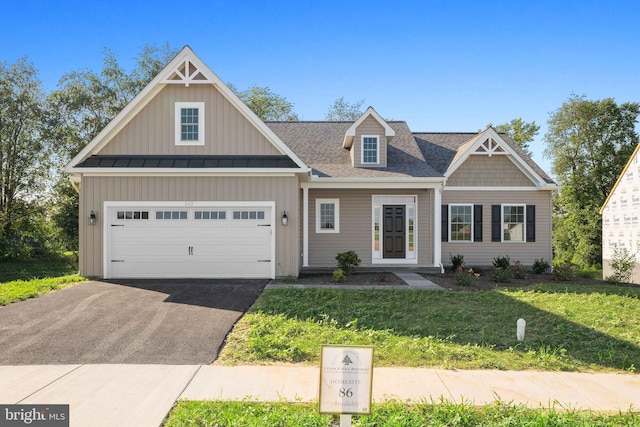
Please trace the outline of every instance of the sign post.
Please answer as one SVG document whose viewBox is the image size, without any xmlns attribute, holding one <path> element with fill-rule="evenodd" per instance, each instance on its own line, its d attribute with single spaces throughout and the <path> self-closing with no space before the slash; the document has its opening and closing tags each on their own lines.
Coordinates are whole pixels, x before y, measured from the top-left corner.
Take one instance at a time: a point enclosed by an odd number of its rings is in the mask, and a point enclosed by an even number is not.
<svg viewBox="0 0 640 427">
<path fill-rule="evenodd" d="M 341 414 L 341 426 L 351 426 L 351 415 L 370 414 L 372 397 L 373 359 L 373 346 L 354 346 L 322 345 L 321 350 L 319 404 L 319 413 Z"/>
</svg>

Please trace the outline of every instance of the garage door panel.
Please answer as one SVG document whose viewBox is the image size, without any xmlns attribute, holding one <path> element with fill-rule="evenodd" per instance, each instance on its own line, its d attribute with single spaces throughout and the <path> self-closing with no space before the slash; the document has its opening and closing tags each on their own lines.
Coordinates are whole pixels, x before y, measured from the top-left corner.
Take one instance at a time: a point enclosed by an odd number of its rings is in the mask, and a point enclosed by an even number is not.
<svg viewBox="0 0 640 427">
<path fill-rule="evenodd" d="M 108 227 L 108 254 L 107 265 L 109 277 L 169 277 L 174 278 L 187 277 L 218 278 L 267 278 L 273 275 L 272 230 L 270 225 L 271 207 L 242 208 L 240 219 L 233 217 L 234 208 L 211 208 L 209 217 L 218 216 L 223 219 L 204 219 L 203 208 L 176 209 L 159 206 L 145 209 L 150 212 L 147 219 L 120 218 L 112 222 L 116 227 Z M 184 214 L 175 218 L 164 213 L 174 211 L 186 212 L 186 220 Z M 124 208 L 110 208 L 109 216 L 114 220 L 116 212 Z M 134 211 L 142 208 L 125 208 Z M 194 214 L 199 211 L 198 220 Z M 258 220 L 258 214 L 265 217 Z"/>
</svg>

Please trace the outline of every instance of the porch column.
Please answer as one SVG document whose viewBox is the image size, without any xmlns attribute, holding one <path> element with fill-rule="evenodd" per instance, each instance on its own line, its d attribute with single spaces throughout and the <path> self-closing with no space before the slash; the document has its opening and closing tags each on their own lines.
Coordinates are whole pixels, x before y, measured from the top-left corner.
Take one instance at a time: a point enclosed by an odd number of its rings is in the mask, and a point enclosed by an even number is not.
<svg viewBox="0 0 640 427">
<path fill-rule="evenodd" d="M 309 231 L 309 219 L 308 196 L 308 187 L 304 186 L 302 187 L 303 193 L 303 267 L 308 267 L 309 265 L 308 255 L 309 247 L 308 249 Z"/>
<path fill-rule="evenodd" d="M 439 186 L 434 189 L 434 211 L 433 215 L 434 221 L 433 250 L 433 263 L 435 267 L 442 267 L 441 252 L 441 203 L 441 196 L 442 188 L 443 187 Z"/>
</svg>

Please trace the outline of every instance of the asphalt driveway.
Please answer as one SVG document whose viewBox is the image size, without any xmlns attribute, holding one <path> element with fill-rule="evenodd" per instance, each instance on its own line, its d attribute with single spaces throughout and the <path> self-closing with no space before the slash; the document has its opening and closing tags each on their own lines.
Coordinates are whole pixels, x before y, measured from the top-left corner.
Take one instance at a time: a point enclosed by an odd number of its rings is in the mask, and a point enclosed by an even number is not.
<svg viewBox="0 0 640 427">
<path fill-rule="evenodd" d="M 143 280 L 95 281 L 71 287 L 29 300 L 0 307 L 0 365 L 69 364 L 208 364 L 215 360 L 227 334 L 235 323 L 253 303 L 266 285 L 267 280 Z"/>
</svg>

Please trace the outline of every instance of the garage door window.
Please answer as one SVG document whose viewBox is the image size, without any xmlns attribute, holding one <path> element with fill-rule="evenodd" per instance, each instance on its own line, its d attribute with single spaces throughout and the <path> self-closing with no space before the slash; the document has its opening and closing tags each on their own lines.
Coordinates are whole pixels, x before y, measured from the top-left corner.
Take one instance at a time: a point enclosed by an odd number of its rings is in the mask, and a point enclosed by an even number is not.
<svg viewBox="0 0 640 427">
<path fill-rule="evenodd" d="M 226 211 L 196 211 L 195 210 L 194 215 L 195 220 L 226 220 Z"/>
<path fill-rule="evenodd" d="M 187 211 L 156 211 L 156 220 L 186 220 L 187 218 Z"/>
<path fill-rule="evenodd" d="M 233 214 L 233 219 L 236 220 L 263 220 L 265 217 L 265 212 L 263 211 L 234 211 Z"/>
<path fill-rule="evenodd" d="M 120 220 L 148 220 L 149 218 L 149 212 L 147 211 L 117 211 L 117 219 Z"/>
</svg>

